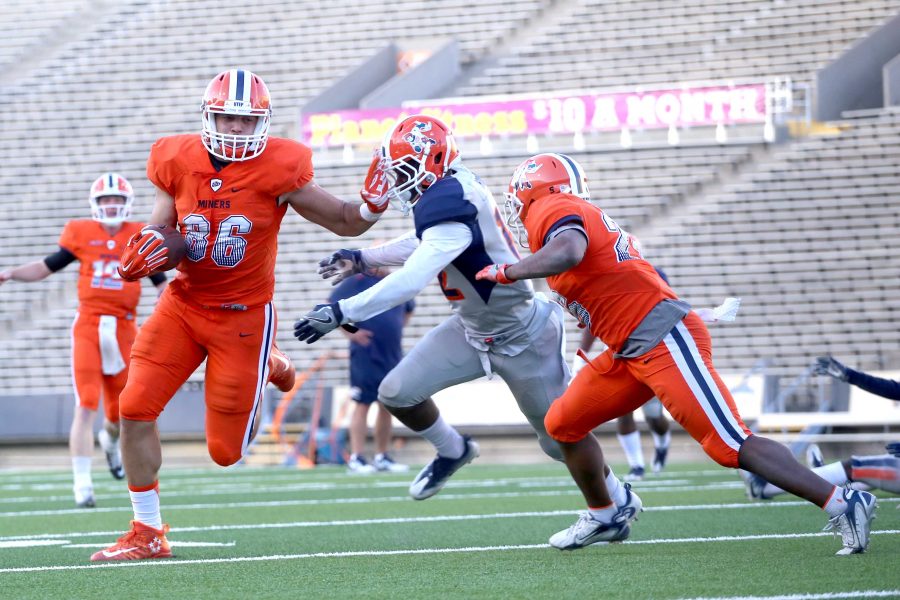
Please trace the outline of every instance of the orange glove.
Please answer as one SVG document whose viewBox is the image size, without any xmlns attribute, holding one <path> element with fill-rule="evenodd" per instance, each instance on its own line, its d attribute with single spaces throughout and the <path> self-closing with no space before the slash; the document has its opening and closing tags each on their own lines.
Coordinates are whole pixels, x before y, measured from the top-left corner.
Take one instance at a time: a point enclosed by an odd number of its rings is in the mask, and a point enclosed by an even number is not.
<svg viewBox="0 0 900 600">
<path fill-rule="evenodd" d="M 383 169 L 381 157 L 377 151 L 369 167 L 363 186 L 359 194 L 371 213 L 376 214 L 382 214 L 388 207 L 388 200 L 387 196 L 388 186 L 388 182 Z"/>
<path fill-rule="evenodd" d="M 507 264 L 491 264 L 481 269 L 476 275 L 476 280 L 486 280 L 502 284 L 510 284 L 515 282 L 516 280 L 512 279 L 507 276 L 505 270 L 510 266 Z"/>
<path fill-rule="evenodd" d="M 134 281 L 154 273 L 156 269 L 165 264 L 168 259 L 168 248 L 162 246 L 162 236 L 158 232 L 141 230 L 133 235 L 126 245 L 117 270 L 121 279 L 128 281 Z"/>
</svg>

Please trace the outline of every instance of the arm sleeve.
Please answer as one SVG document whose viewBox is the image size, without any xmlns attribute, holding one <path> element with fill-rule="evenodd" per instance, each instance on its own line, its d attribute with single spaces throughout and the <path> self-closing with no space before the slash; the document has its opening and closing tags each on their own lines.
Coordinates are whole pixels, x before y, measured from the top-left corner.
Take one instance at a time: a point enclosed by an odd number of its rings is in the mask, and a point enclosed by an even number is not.
<svg viewBox="0 0 900 600">
<path fill-rule="evenodd" d="M 402 268 L 392 273 L 367 290 L 350 298 L 342 300 L 338 303 L 344 316 L 350 322 L 363 321 L 412 299 L 449 264 L 463 252 L 471 243 L 473 238 L 470 228 L 462 223 L 446 222 L 429 228 L 423 232 L 422 241 L 406 261 Z"/>
<path fill-rule="evenodd" d="M 393 266 L 402 266 L 413 253 L 419 245 L 419 241 L 412 230 L 381 245 L 369 248 L 365 248 L 361 250 L 364 263 L 368 267 Z"/>
<path fill-rule="evenodd" d="M 888 379 L 876 377 L 862 372 L 847 368 L 848 382 L 849 383 L 873 394 L 878 395 L 893 400 L 900 400 L 900 382 Z"/>
<path fill-rule="evenodd" d="M 150 281 L 153 285 L 157 286 L 163 283 L 167 280 L 167 276 L 163 272 L 159 272 L 149 276 Z"/>
<path fill-rule="evenodd" d="M 49 255 L 44 259 L 44 263 L 51 272 L 56 272 L 62 269 L 78 259 L 77 257 L 67 249 L 60 247 L 58 251 Z"/>
<path fill-rule="evenodd" d="M 161 189 L 173 197 L 176 195 L 176 188 L 174 178 L 171 172 L 171 161 L 166 159 L 166 151 L 163 149 L 168 145 L 168 141 L 164 138 L 157 141 L 151 148 L 147 163 L 146 169 L 147 177 L 157 188 Z"/>
</svg>

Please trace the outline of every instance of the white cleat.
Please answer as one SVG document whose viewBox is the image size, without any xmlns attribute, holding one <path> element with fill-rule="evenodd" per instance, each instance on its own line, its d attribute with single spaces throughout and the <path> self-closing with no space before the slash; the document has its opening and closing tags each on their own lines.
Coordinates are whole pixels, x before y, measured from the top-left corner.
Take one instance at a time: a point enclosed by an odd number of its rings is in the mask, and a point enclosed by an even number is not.
<svg viewBox="0 0 900 600">
<path fill-rule="evenodd" d="M 843 547 L 835 554 L 840 555 L 849 555 L 865 552 L 868 546 L 871 523 L 874 518 L 877 505 L 876 496 L 864 491 L 858 491 L 842 490 L 847 507 L 844 513 L 830 519 L 823 531 L 833 530 L 841 535 Z"/>
<path fill-rule="evenodd" d="M 380 472 L 406 472 L 410 469 L 408 465 L 395 462 L 387 453 L 380 453 L 375 455 L 373 462 L 374 467 Z"/>
<path fill-rule="evenodd" d="M 362 455 L 352 455 L 347 463 L 348 473 L 355 474 L 372 474 L 376 472 L 376 467 L 368 463 Z"/>
<path fill-rule="evenodd" d="M 613 518 L 612 522 L 604 522 L 594 519 L 587 510 L 581 512 L 577 521 L 567 529 L 554 534 L 549 540 L 550 545 L 561 550 L 572 550 L 582 548 L 589 545 L 601 542 L 616 542 L 623 541 L 629 537 L 630 531 L 628 512 L 620 508 Z"/>
<path fill-rule="evenodd" d="M 445 458 L 439 455 L 421 470 L 410 486 L 409 491 L 412 498 L 416 500 L 424 500 L 438 493 L 453 474 L 463 466 L 469 463 L 479 455 L 479 445 L 468 436 L 463 436 L 465 447 L 463 455 L 456 459 Z"/>
<path fill-rule="evenodd" d="M 108 466 L 111 474 L 115 479 L 120 480 L 124 479 L 126 475 L 122 460 L 119 442 L 119 438 L 113 439 L 106 430 L 105 428 L 101 428 L 98 434 L 98 441 L 105 454 Z"/>
</svg>

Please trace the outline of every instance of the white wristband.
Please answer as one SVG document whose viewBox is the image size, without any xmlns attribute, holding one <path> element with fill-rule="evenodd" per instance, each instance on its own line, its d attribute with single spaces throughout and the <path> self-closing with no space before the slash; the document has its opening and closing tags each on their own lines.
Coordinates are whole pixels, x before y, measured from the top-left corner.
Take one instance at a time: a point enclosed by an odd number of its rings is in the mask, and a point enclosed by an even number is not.
<svg viewBox="0 0 900 600">
<path fill-rule="evenodd" d="M 370 210 L 367 204 L 364 201 L 360 206 L 360 216 L 366 221 L 373 223 L 380 219 L 380 218 L 383 213 L 376 213 Z"/>
</svg>

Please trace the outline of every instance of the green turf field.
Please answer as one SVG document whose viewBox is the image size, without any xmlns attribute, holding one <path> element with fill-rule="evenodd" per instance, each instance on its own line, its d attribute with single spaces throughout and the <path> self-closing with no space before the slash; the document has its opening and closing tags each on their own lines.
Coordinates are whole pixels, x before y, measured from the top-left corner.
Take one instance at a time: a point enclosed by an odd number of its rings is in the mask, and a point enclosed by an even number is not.
<svg viewBox="0 0 900 600">
<path fill-rule="evenodd" d="M 837 558 L 840 539 L 820 531 L 827 520 L 822 511 L 790 498 L 762 503 L 750 503 L 736 474 L 710 464 L 676 465 L 635 485 L 646 507 L 628 542 L 563 553 L 546 545 L 549 535 L 572 524 L 582 502 L 562 465 L 490 466 L 477 464 L 464 468 L 437 497 L 421 502 L 410 501 L 405 492 L 412 475 L 349 476 L 342 469 L 320 468 L 310 472 L 291 469 L 164 470 L 161 482 L 164 521 L 169 522 L 174 559 L 91 565 L 90 554 L 114 541 L 127 527 L 132 514 L 124 486 L 95 469 L 97 509 L 72 509 L 70 473 L 0 473 L 0 598 L 324 598 L 631 598 L 764 597 L 815 598 L 900 597 L 900 512 L 897 498 L 882 495 L 868 554 Z"/>
</svg>

